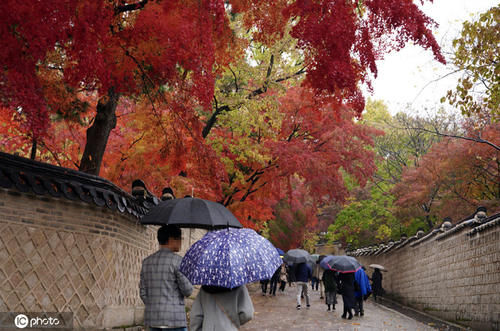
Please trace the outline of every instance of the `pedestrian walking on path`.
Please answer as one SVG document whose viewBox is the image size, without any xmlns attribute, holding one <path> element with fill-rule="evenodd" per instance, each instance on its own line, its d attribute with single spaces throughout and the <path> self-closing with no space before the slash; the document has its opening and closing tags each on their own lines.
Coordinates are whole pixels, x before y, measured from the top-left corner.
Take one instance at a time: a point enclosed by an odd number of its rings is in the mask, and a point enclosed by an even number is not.
<svg viewBox="0 0 500 331">
<path fill-rule="evenodd" d="M 335 310 L 335 305 L 337 302 L 336 296 L 337 288 L 337 281 L 336 272 L 332 270 L 325 270 L 323 273 L 322 281 L 324 285 L 325 293 L 325 302 L 327 306 L 327 311 L 334 310 Z"/>
<path fill-rule="evenodd" d="M 312 271 L 307 263 L 301 263 L 296 266 L 295 271 L 295 277 L 297 285 L 297 309 L 300 310 L 301 308 L 301 296 L 304 295 L 306 300 L 306 307 L 309 308 L 310 306 L 310 298 L 308 290 L 308 283 L 312 276 Z"/>
<path fill-rule="evenodd" d="M 215 330 L 235 330 L 253 318 L 254 310 L 252 302 L 245 284 L 251 283 L 263 279 L 269 279 L 281 265 L 282 261 L 275 247 L 266 239 L 250 229 L 227 229 L 209 231 L 199 240 L 190 247 L 183 258 L 179 270 L 194 284 L 202 286 L 193 304 L 190 326 L 192 330 L 210 331 Z"/>
<path fill-rule="evenodd" d="M 314 268 L 312 276 L 312 280 L 316 282 L 312 283 L 312 289 L 318 291 L 318 288 L 320 291 L 320 295 L 322 298 L 323 294 L 323 286 L 322 281 L 323 271 L 324 269 L 320 266 L 319 261 L 320 263 L 319 259 L 314 266 Z"/>
<path fill-rule="evenodd" d="M 343 311 L 342 318 L 352 319 L 353 317 L 352 310 L 355 305 L 355 296 L 354 291 L 355 293 L 354 284 L 355 280 L 354 279 L 354 273 L 340 273 L 339 279 L 340 283 L 341 292 L 343 300 L 343 307 L 344 307 Z"/>
<path fill-rule="evenodd" d="M 269 282 L 269 279 L 262 279 L 264 280 L 260 280 L 260 282 L 262 294 L 264 296 L 266 295 Z"/>
<path fill-rule="evenodd" d="M 371 280 L 372 280 L 372 287 L 374 300 L 377 301 L 377 296 L 381 296 L 383 294 L 382 281 L 383 277 L 382 274 L 378 268 L 375 268 L 374 272 L 373 272 Z"/>
<path fill-rule="evenodd" d="M 179 271 L 182 257 L 174 253 L 180 250 L 182 242 L 181 231 L 179 227 L 174 225 L 167 225 L 159 228 L 157 235 L 160 248 L 157 252 L 149 256 L 143 261 L 140 276 L 140 296 L 145 305 L 144 322 L 146 326 L 149 326 L 151 331 L 161 330 L 169 328 L 173 330 L 187 330 L 187 325 L 184 298 L 190 296 L 193 290 L 191 282 Z"/>
<path fill-rule="evenodd" d="M 254 307 L 246 286 L 244 285 L 232 289 L 214 286 L 202 286 L 193 304 L 190 316 L 190 331 L 221 330 L 228 331 L 233 330 L 238 330 L 240 326 L 246 323 L 252 319 L 254 314 Z"/>
<path fill-rule="evenodd" d="M 282 292 L 286 291 L 285 290 L 288 275 L 286 265 L 287 264 L 283 263 L 280 268 L 280 285 L 279 290 Z"/>
<path fill-rule="evenodd" d="M 274 273 L 270 280 L 269 296 L 270 295 L 276 296 L 276 291 L 277 287 L 280 277 L 281 265 Z"/>
<path fill-rule="evenodd" d="M 356 304 L 354 309 L 355 311 L 355 316 L 364 316 L 363 302 L 367 299 L 372 290 L 369 281 L 369 279 L 364 269 L 365 268 L 361 268 L 355 272 L 355 281 L 358 285 L 358 289 L 355 293 Z"/>
</svg>

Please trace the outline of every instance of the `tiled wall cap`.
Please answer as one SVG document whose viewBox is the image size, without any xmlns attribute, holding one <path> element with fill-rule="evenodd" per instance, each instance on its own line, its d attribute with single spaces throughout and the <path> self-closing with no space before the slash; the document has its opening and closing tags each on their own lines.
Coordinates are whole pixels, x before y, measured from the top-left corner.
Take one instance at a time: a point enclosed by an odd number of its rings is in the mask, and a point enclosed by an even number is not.
<svg viewBox="0 0 500 331">
<path fill-rule="evenodd" d="M 5 153 L 0 152 L 0 188 L 13 189 L 25 193 L 32 192 L 37 195 L 49 195 L 55 197 L 61 197 L 74 201 L 79 200 L 91 204 L 130 214 L 139 219 L 148 212 L 150 208 L 158 204 L 159 200 L 144 187 L 145 193 L 138 197 L 130 194 L 103 178 L 78 171 L 48 164 Z M 134 189 L 141 186 L 136 184 L 139 181 L 135 181 Z"/>
</svg>

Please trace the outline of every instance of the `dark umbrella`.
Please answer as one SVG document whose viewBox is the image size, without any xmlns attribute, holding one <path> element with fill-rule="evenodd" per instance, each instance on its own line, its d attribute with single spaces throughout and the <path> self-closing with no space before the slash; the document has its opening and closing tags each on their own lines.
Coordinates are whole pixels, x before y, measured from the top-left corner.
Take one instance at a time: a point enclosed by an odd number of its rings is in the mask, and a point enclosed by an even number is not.
<svg viewBox="0 0 500 331">
<path fill-rule="evenodd" d="M 293 264 L 308 263 L 312 264 L 315 263 L 314 260 L 308 252 L 302 249 L 292 249 L 288 251 L 287 251 L 283 258 L 283 259 L 286 263 L 290 265 Z"/>
<path fill-rule="evenodd" d="M 343 273 L 355 273 L 358 269 L 362 267 L 360 263 L 353 257 L 344 255 L 340 256 L 329 255 L 324 258 L 320 261 L 320 266 L 325 269 L 329 269 Z"/>
<path fill-rule="evenodd" d="M 258 280 L 271 278 L 274 273 L 282 263 L 281 259 L 275 247 L 266 239 L 251 229 L 232 229 L 232 228 L 209 232 L 191 246 L 181 261 L 180 270 L 193 284 L 218 286 L 228 288 L 232 288 Z"/>
<path fill-rule="evenodd" d="M 187 197 L 189 198 L 176 199 L 163 201 L 149 211 L 140 221 L 143 224 L 157 225 L 174 224 L 183 227 L 213 229 L 228 228 L 226 227 L 242 228 L 241 224 L 232 213 L 221 204 L 212 201 L 196 198 Z"/>
<path fill-rule="evenodd" d="M 285 255 L 283 254 L 285 254 L 283 250 L 279 248 L 276 248 L 278 253 L 281 257 Z"/>
</svg>

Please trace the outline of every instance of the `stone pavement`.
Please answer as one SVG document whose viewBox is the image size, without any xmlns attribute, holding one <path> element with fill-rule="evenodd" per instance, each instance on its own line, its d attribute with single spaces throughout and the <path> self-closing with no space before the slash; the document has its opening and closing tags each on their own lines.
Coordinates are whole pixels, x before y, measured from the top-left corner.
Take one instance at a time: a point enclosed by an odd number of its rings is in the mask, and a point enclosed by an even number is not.
<svg viewBox="0 0 500 331">
<path fill-rule="evenodd" d="M 334 312 L 327 312 L 324 300 L 320 298 L 319 291 L 310 291 L 311 301 L 311 307 L 306 310 L 304 298 L 302 302 L 302 310 L 296 310 L 296 286 L 287 287 L 284 293 L 280 292 L 275 296 L 262 296 L 258 282 L 248 285 L 255 309 L 254 319 L 241 327 L 241 331 L 292 330 L 312 331 L 327 330 L 354 330 L 358 331 L 365 330 L 405 330 L 412 331 L 437 330 L 431 326 L 417 321 L 396 311 L 374 302 L 371 298 L 365 302 L 365 315 L 361 317 L 355 317 L 351 320 L 341 319 L 343 305 L 341 295 L 337 296 L 338 303 Z"/>
</svg>

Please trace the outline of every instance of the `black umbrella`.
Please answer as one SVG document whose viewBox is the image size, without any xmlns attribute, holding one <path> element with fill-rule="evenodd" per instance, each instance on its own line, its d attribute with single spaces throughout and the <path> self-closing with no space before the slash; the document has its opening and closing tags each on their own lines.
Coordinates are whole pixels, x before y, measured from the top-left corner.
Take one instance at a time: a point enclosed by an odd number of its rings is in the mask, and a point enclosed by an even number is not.
<svg viewBox="0 0 500 331">
<path fill-rule="evenodd" d="M 315 263 L 313 257 L 306 251 L 302 249 L 292 249 L 288 251 L 287 251 L 283 258 L 284 261 L 288 264 L 294 264 L 307 263 L 311 264 Z"/>
<path fill-rule="evenodd" d="M 153 207 L 139 222 L 143 224 L 157 225 L 174 224 L 183 227 L 213 229 L 217 229 L 230 227 L 239 228 L 243 227 L 233 214 L 221 204 L 211 201 L 197 198 L 187 197 L 187 198 L 168 200 L 160 202 L 157 206 Z"/>
<path fill-rule="evenodd" d="M 320 266 L 325 269 L 329 269 L 343 273 L 352 273 L 356 272 L 360 267 L 361 269 L 361 264 L 353 257 L 344 255 L 340 256 L 328 255 L 320 261 Z"/>
</svg>

